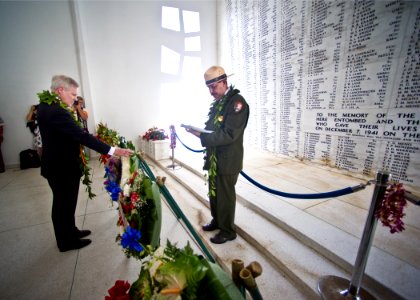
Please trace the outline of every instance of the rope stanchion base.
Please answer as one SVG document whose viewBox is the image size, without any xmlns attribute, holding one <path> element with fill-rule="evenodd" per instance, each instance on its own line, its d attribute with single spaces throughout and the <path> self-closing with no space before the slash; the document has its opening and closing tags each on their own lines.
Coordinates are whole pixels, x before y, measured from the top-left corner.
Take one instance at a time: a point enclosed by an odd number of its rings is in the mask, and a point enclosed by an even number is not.
<svg viewBox="0 0 420 300">
<path fill-rule="evenodd" d="M 172 148 L 172 154 L 171 158 L 172 160 L 172 164 L 167 166 L 168 169 L 176 170 L 182 168 L 182 166 L 181 165 L 177 165 L 175 162 L 175 159 L 174 148 Z"/>
<path fill-rule="evenodd" d="M 376 299 L 374 296 L 362 288 L 360 288 L 357 295 L 353 295 L 349 293 L 350 281 L 340 277 L 334 276 L 323 276 L 318 283 L 318 291 L 322 299 L 327 300 L 337 300 L 346 299 L 351 300 L 372 300 Z"/>
<path fill-rule="evenodd" d="M 175 163 L 174 156 L 172 156 L 172 164 L 167 166 L 166 168 L 168 169 L 177 170 L 182 168 L 182 166 L 178 164 Z"/>
<path fill-rule="evenodd" d="M 174 170 L 176 170 L 181 169 L 182 167 L 181 165 L 173 164 L 169 165 L 165 168 L 171 169 Z"/>
</svg>

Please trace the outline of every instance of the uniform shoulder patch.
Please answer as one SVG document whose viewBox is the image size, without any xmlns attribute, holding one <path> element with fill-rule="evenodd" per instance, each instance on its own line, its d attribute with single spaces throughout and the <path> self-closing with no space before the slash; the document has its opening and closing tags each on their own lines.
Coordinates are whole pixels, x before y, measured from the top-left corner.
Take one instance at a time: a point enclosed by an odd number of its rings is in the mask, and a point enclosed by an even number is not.
<svg viewBox="0 0 420 300">
<path fill-rule="evenodd" d="M 244 103 L 243 105 L 242 101 L 238 100 L 234 102 L 234 111 L 237 112 L 241 111 L 243 107 Z"/>
</svg>

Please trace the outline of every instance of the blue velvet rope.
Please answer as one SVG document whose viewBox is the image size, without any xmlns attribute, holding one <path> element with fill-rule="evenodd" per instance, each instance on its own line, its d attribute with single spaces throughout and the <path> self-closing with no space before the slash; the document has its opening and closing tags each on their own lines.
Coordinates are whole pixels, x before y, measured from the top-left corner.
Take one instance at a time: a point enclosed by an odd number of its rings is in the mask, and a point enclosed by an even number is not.
<svg viewBox="0 0 420 300">
<path fill-rule="evenodd" d="M 276 195 L 289 198 L 298 199 L 321 199 L 328 198 L 337 197 L 349 194 L 354 192 L 353 188 L 349 187 L 339 190 L 329 192 L 312 194 L 300 194 L 288 193 L 274 190 L 263 185 L 257 182 L 250 177 L 242 171 L 239 173 L 246 178 L 250 182 L 263 190 Z M 204 152 L 204 150 L 194 150 L 185 145 L 179 138 L 177 134 L 175 133 L 176 136 L 183 146 L 189 150 L 195 152 Z"/>
<path fill-rule="evenodd" d="M 241 175 L 243 176 L 249 181 L 258 187 L 270 193 L 280 196 L 297 199 L 319 199 L 335 197 L 346 195 L 354 192 L 354 190 L 350 187 L 345 188 L 343 189 L 330 192 L 311 194 L 297 194 L 287 193 L 271 189 L 264 186 L 254 180 L 242 171 L 241 170 Z"/>
<path fill-rule="evenodd" d="M 175 133 L 176 137 L 184 147 L 185 147 L 189 150 L 193 152 L 199 153 L 204 152 L 204 148 L 203 150 L 195 150 L 191 148 L 190 148 L 187 146 L 182 142 L 177 134 L 178 133 Z"/>
</svg>

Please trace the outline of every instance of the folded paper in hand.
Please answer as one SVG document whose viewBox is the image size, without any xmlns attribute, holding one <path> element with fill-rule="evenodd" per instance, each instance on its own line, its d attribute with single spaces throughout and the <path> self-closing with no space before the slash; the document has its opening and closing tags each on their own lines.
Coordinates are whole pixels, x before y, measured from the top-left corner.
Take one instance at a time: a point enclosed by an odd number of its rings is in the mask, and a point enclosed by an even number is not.
<svg viewBox="0 0 420 300">
<path fill-rule="evenodd" d="M 189 129 L 203 133 L 212 133 L 213 131 L 208 130 L 204 129 L 189 125 L 181 124 L 181 127 L 183 127 L 187 129 Z"/>
</svg>

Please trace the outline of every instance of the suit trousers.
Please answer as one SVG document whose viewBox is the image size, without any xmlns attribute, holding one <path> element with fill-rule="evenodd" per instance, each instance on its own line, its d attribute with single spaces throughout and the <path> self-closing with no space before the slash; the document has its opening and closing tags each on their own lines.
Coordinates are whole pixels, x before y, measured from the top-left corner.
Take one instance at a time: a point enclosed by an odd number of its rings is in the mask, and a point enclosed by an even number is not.
<svg viewBox="0 0 420 300">
<path fill-rule="evenodd" d="M 235 187 L 239 174 L 235 175 L 220 175 L 216 176 L 216 197 L 210 197 L 210 204 L 211 214 L 216 224 L 223 234 L 230 236 L 236 235 L 234 223 L 236 203 L 236 194 Z"/>
<path fill-rule="evenodd" d="M 67 176 L 63 174 L 60 176 L 49 178 L 48 182 L 51 188 L 53 195 L 52 215 L 52 219 L 57 245 L 59 247 L 65 247 L 68 245 L 73 243 L 77 238 L 77 234 L 78 230 L 75 224 L 75 214 L 80 183 L 80 176 Z"/>
</svg>

